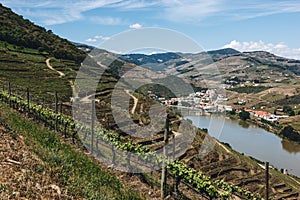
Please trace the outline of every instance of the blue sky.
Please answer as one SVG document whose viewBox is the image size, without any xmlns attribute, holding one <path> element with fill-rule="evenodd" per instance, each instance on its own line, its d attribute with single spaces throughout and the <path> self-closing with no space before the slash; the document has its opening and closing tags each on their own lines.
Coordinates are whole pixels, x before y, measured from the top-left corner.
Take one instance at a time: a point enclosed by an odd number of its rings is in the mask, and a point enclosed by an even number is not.
<svg viewBox="0 0 300 200">
<path fill-rule="evenodd" d="M 192 38 L 196 41 L 206 50 L 218 49 L 225 47 L 231 47 L 241 51 L 264 50 L 283 56 L 300 59 L 300 28 L 299 24 L 300 16 L 300 0 L 246 0 L 242 1 L 238 0 L 76 0 L 45 0 L 41 1 L 37 0 L 2 0 L 1 3 L 34 22 L 39 25 L 43 26 L 57 34 L 72 41 L 90 44 L 95 46 L 114 35 L 129 29 L 136 29 L 146 27 L 158 27 L 172 29 L 180 32 Z"/>
</svg>

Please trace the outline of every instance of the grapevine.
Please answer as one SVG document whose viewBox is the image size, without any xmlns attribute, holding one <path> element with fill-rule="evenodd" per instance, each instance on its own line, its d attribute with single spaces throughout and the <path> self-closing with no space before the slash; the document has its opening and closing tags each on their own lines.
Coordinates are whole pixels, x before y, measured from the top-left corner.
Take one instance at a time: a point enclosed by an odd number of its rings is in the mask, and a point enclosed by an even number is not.
<svg viewBox="0 0 300 200">
<path fill-rule="evenodd" d="M 244 198 L 257 200 L 262 199 L 258 194 L 254 194 L 249 191 L 225 182 L 224 180 L 220 180 L 214 181 L 210 178 L 202 173 L 188 166 L 181 161 L 167 161 L 167 167 L 170 174 L 187 183 L 193 186 L 193 187 L 197 192 L 206 194 L 213 198 L 230 199 L 233 194 Z M 75 121 L 69 116 L 60 113 L 56 113 L 50 109 L 34 103 L 30 103 L 20 98 L 11 95 L 4 91 L 0 91 L 0 99 L 6 103 L 10 102 L 14 108 L 23 111 L 29 108 L 30 114 L 53 127 L 57 121 L 60 130 L 63 130 L 64 126 L 68 126 L 68 130 L 73 133 L 74 133 L 76 129 L 88 134 L 91 133 L 91 128 L 83 125 Z M 147 147 L 140 144 L 136 144 L 133 140 L 128 139 L 126 140 L 116 133 L 110 130 L 98 127 L 95 127 L 95 134 L 97 138 L 108 143 L 118 149 L 124 151 L 135 153 L 142 161 L 155 161 L 157 165 L 162 163 L 162 158 L 157 155 Z"/>
</svg>

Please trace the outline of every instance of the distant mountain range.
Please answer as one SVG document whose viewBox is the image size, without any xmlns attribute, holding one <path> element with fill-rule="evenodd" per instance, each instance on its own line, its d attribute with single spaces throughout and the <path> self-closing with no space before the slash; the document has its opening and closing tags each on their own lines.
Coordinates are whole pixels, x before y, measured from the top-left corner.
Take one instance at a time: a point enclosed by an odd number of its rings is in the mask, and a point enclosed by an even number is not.
<svg viewBox="0 0 300 200">
<path fill-rule="evenodd" d="M 151 64 L 155 63 L 159 64 L 168 62 L 172 60 L 176 60 L 185 58 L 189 58 L 197 54 L 185 53 L 180 53 L 168 52 L 166 53 L 161 53 L 148 55 L 142 54 L 129 54 L 117 55 L 119 58 L 125 61 L 137 64 L 138 65 L 143 65 L 153 63 Z M 240 52 L 234 49 L 228 48 L 224 49 L 216 50 L 206 52 L 198 53 L 199 56 L 200 55 L 207 54 L 212 56 L 212 57 L 225 55 L 226 56 L 231 55 L 235 55 L 240 54 Z M 184 64 L 188 62 L 189 61 L 181 61 L 183 62 L 178 62 L 177 61 L 176 66 Z"/>
<path fill-rule="evenodd" d="M 253 78 L 259 78 L 263 77 L 267 78 L 279 73 L 287 74 L 290 76 L 300 75 L 300 61 L 298 60 L 291 59 L 280 57 L 265 51 L 245 52 L 240 52 L 234 49 L 226 48 L 228 49 L 222 49 L 194 54 L 172 53 L 172 52 L 148 55 L 142 54 L 134 54 L 118 55 L 119 58 L 127 62 L 128 62 L 157 71 L 166 71 L 175 69 L 178 73 L 183 74 L 193 71 L 198 67 L 214 64 L 225 76 L 239 76 L 247 79 L 247 75 Z"/>
<path fill-rule="evenodd" d="M 193 53 L 178 53 L 174 52 L 160 53 L 148 55 L 144 54 L 111 54 L 119 59 L 129 63 L 132 63 L 141 67 L 149 69 L 153 71 L 165 72 L 171 74 L 183 76 L 187 77 L 193 80 L 197 80 L 205 71 L 198 73 L 199 69 L 203 69 L 208 68 L 213 65 L 218 68 L 218 76 L 225 80 L 235 76 L 242 80 L 260 80 L 260 82 L 269 81 L 274 81 L 290 79 L 300 75 L 300 61 L 281 57 L 265 51 L 241 52 L 231 48 L 225 48 L 227 49 L 222 49 L 192 54 Z M 76 44 L 77 47 L 84 50 L 88 53 L 95 48 L 87 45 Z"/>
<path fill-rule="evenodd" d="M 224 49 L 216 50 L 208 51 L 207 53 L 211 55 L 217 55 L 215 54 L 220 55 L 234 55 L 242 53 L 234 49 L 230 48 L 226 48 Z"/>
<path fill-rule="evenodd" d="M 300 61 L 298 60 L 283 58 L 267 52 L 262 51 L 250 52 L 240 52 L 234 49 L 229 48 L 192 54 L 190 53 L 181 53 L 171 52 L 148 55 L 142 54 L 130 54 L 120 55 L 107 52 L 111 57 L 115 57 L 123 62 L 132 63 L 138 66 L 156 71 L 188 77 L 194 81 L 203 73 L 207 72 L 209 67 L 213 65 L 217 67 L 219 72 L 219 76 L 225 79 L 234 76 L 244 80 L 249 80 L 258 79 L 263 80 L 267 79 L 274 80 L 281 80 L 294 77 L 300 75 Z M 83 44 L 73 43 L 52 33 L 52 31 L 36 25 L 11 11 L 11 9 L 5 7 L 0 4 L 0 40 L 20 47 L 37 49 L 41 52 L 46 52 L 51 56 L 61 59 L 69 59 L 80 63 L 86 58 L 86 54 L 91 52 L 95 47 Z M 201 72 L 196 72 L 200 69 L 205 70 Z"/>
</svg>

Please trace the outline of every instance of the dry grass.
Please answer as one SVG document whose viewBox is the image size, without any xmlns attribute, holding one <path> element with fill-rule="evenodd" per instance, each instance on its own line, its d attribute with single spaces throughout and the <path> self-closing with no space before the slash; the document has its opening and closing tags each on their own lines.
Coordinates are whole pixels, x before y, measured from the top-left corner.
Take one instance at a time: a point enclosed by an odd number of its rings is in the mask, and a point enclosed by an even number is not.
<svg viewBox="0 0 300 200">
<path fill-rule="evenodd" d="M 23 136 L 17 136 L 7 132 L 3 127 L 0 127 L 0 175 L 0 199 L 73 199 L 75 199 L 69 196 L 64 194 L 59 185 L 56 181 L 51 178 L 49 171 L 48 166 L 41 160 L 32 152 L 28 149 L 23 140 Z M 77 199 L 81 198 L 74 198 Z"/>
<path fill-rule="evenodd" d="M 141 198 L 137 193 L 132 191 L 124 185 L 113 175 L 106 170 L 99 166 L 97 162 L 88 155 L 84 154 L 83 149 L 70 145 L 68 140 L 64 141 L 55 133 L 46 129 L 23 117 L 0 103 L 0 124 L 7 124 L 8 129 L 13 131 L 8 132 L 1 128 L 0 141 L 0 166 L 0 199 L 123 199 L 132 200 Z"/>
</svg>

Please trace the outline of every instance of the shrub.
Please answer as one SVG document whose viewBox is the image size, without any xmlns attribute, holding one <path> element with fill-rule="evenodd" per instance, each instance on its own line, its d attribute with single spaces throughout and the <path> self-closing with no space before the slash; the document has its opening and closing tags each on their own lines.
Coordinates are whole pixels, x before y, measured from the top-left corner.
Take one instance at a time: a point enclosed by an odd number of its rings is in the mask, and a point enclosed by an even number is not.
<svg viewBox="0 0 300 200">
<path fill-rule="evenodd" d="M 250 119 L 250 113 L 246 111 L 242 110 L 239 114 L 240 119 L 244 121 L 248 119 Z"/>
</svg>

